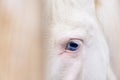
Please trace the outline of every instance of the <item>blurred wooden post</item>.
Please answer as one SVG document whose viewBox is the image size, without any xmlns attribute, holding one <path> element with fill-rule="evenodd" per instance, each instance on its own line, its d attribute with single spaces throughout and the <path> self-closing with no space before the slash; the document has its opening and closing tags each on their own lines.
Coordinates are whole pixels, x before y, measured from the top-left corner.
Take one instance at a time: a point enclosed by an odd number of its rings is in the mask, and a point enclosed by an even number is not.
<svg viewBox="0 0 120 80">
<path fill-rule="evenodd" d="M 41 73 L 40 69 L 41 65 L 40 46 L 40 8 L 40 0 L 1 0 L 0 3 L 0 80 L 41 80 L 40 77 L 40 73 Z"/>
</svg>

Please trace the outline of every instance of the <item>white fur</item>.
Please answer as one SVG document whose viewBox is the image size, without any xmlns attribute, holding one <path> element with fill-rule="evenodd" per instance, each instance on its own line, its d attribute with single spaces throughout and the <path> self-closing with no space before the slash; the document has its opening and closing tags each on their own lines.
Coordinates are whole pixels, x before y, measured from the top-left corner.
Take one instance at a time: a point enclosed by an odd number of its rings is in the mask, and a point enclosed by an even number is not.
<svg viewBox="0 0 120 80">
<path fill-rule="evenodd" d="M 51 6 L 52 8 L 52 12 L 51 31 L 52 35 L 51 38 L 51 42 L 49 43 L 50 47 L 49 58 L 47 69 L 47 80 L 112 80 L 116 80 L 114 76 L 114 78 L 110 77 L 114 75 L 111 70 L 109 60 L 109 52 L 108 48 L 107 43 L 101 30 L 101 26 L 98 21 L 96 16 L 95 9 L 95 5 L 94 0 L 52 0 L 52 1 L 49 7 Z M 72 54 L 74 55 L 69 54 L 57 55 L 62 51 L 59 49 L 60 43 L 61 43 L 66 39 L 73 38 L 77 38 L 75 37 L 85 39 L 86 41 L 83 48 L 81 52 L 78 52 L 78 54 Z M 109 75 L 110 72 L 110 76 Z"/>
</svg>

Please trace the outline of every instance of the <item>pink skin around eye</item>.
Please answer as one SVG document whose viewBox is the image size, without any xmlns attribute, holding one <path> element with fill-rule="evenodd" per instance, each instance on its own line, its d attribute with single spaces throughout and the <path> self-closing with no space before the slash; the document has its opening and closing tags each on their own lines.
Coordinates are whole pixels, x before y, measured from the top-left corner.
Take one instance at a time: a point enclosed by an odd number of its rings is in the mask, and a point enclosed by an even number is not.
<svg viewBox="0 0 120 80">
<path fill-rule="evenodd" d="M 59 55 L 63 54 L 64 53 L 72 53 L 70 54 L 79 52 L 82 46 L 83 40 L 77 39 L 72 39 L 70 40 L 69 41 L 63 51 L 63 53 L 62 51 Z M 75 50 L 74 51 L 67 49 L 68 44 L 70 41 L 75 42 L 77 45 L 78 43 L 78 48 Z"/>
</svg>

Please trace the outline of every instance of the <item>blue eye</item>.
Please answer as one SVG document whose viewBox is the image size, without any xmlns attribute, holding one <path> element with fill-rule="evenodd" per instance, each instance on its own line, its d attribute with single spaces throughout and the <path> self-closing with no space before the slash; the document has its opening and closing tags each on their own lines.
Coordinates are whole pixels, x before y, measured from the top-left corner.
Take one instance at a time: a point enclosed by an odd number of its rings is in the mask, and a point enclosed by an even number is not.
<svg viewBox="0 0 120 80">
<path fill-rule="evenodd" d="M 80 46 L 81 45 L 77 42 L 73 41 L 69 41 L 66 47 L 67 50 L 72 51 L 76 51 Z"/>
</svg>

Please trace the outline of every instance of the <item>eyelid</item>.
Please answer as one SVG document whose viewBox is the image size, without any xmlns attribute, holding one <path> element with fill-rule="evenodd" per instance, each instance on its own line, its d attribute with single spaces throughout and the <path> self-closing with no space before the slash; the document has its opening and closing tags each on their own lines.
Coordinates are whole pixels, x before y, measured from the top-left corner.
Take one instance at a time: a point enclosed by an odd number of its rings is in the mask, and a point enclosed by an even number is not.
<svg viewBox="0 0 120 80">
<path fill-rule="evenodd" d="M 82 43 L 83 44 L 84 43 L 84 40 L 83 39 L 73 38 L 68 41 L 68 40 L 66 45 L 71 41 L 79 44 L 79 43 Z M 78 41 L 80 41 L 78 42 Z M 76 41 L 77 41 L 77 42 Z"/>
<path fill-rule="evenodd" d="M 68 40 L 69 39 L 66 40 L 64 39 L 60 41 L 62 43 L 60 43 L 63 49 L 64 47 L 64 50 L 69 41 L 75 40 L 79 40 L 80 41 L 84 44 L 85 40 L 84 42 L 84 39 L 76 38 L 71 38 Z"/>
<path fill-rule="evenodd" d="M 72 40 L 78 40 L 82 42 L 83 44 L 84 42 L 84 40 L 83 39 L 75 38 L 71 38 L 68 42 Z"/>
<path fill-rule="evenodd" d="M 79 38 L 72 38 L 65 43 L 66 47 L 67 47 L 67 46 L 70 41 L 80 44 L 84 44 L 84 40 Z"/>
</svg>

